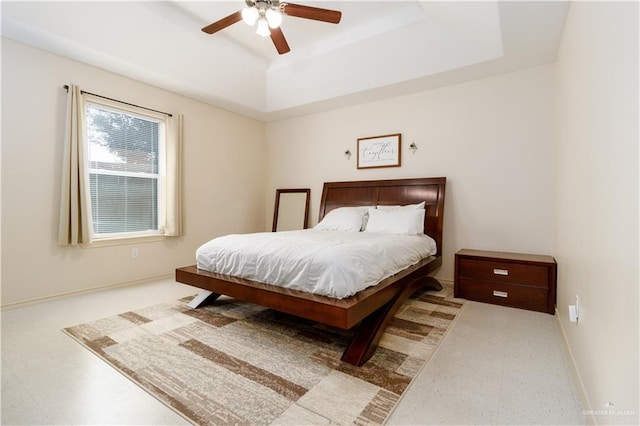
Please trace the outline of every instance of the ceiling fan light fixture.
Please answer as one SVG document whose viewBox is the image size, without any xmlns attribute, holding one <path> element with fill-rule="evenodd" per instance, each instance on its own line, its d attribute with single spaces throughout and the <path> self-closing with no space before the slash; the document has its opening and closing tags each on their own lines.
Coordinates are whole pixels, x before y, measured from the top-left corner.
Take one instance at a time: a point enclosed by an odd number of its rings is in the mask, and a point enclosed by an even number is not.
<svg viewBox="0 0 640 426">
<path fill-rule="evenodd" d="M 281 25 L 282 21 L 282 15 L 279 11 L 279 10 L 272 8 L 268 8 L 265 13 L 265 17 L 268 23 L 269 27 L 273 29 L 277 28 Z"/>
<path fill-rule="evenodd" d="M 256 34 L 262 36 L 262 37 L 266 37 L 270 35 L 269 25 L 266 19 L 262 17 L 258 20 Z"/>
<path fill-rule="evenodd" d="M 241 13 L 243 21 L 247 24 L 251 26 L 253 26 L 257 20 L 259 16 L 259 14 L 258 10 L 254 7 L 248 7 L 243 9 Z"/>
</svg>

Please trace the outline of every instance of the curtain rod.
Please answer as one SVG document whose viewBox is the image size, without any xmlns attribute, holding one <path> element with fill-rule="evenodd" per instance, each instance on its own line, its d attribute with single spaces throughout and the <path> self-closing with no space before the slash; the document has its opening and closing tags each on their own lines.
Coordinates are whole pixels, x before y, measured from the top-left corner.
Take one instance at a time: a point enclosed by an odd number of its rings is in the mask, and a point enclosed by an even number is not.
<svg viewBox="0 0 640 426">
<path fill-rule="evenodd" d="M 109 100 L 127 105 L 136 107 L 163 114 L 167 115 L 167 116 L 171 117 L 174 116 L 170 113 L 165 112 L 138 105 L 122 101 L 104 96 L 89 92 L 88 92 L 81 90 L 82 95 L 83 94 L 87 94 L 98 97 L 104 99 Z M 63 85 L 64 89 L 68 91 L 69 87 L 68 85 Z"/>
</svg>

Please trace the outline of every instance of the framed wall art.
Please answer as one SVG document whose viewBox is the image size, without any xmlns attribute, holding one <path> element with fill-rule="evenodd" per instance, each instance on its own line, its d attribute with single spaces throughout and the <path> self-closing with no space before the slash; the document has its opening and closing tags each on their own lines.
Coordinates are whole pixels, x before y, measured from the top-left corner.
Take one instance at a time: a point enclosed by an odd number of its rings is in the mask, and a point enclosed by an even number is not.
<svg viewBox="0 0 640 426">
<path fill-rule="evenodd" d="M 399 167 L 401 164 L 401 134 L 390 134 L 386 135 L 361 138 L 357 139 L 357 169 L 388 167 Z"/>
</svg>

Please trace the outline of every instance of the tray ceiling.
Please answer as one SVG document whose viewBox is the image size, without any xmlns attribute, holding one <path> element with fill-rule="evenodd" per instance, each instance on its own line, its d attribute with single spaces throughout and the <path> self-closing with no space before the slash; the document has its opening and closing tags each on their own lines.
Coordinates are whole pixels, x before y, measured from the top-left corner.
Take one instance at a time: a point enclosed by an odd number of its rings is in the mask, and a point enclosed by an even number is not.
<svg viewBox="0 0 640 426">
<path fill-rule="evenodd" d="M 404 94 L 553 62 L 568 8 L 568 2 L 424 1 L 299 1 L 295 3 L 342 11 L 342 22 L 336 25 L 286 16 L 281 26 L 291 48 L 290 54 L 278 55 L 270 39 L 257 36 L 252 28 L 241 21 L 211 36 L 199 29 L 244 7 L 243 0 L 229 1 L 56 2 L 2 2 L 2 32 L 3 36 L 264 121 L 270 121 Z"/>
</svg>

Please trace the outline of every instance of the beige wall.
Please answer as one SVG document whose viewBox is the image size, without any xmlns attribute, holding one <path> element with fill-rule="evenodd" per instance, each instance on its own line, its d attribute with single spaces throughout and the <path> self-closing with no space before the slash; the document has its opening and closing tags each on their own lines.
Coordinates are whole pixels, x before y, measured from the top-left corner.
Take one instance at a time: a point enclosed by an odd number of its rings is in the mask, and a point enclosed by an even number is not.
<svg viewBox="0 0 640 426">
<path fill-rule="evenodd" d="M 556 203 L 556 247 L 554 251 L 559 263 L 558 309 L 561 322 L 597 423 L 606 424 L 639 424 L 638 362 L 639 332 L 638 213 L 638 2 L 577 2 L 571 4 L 557 61 L 557 95 L 558 125 Z M 581 298 L 579 324 L 569 323 L 567 305 L 575 303 L 576 294 Z M 615 407 L 604 407 L 610 401 Z"/>
<path fill-rule="evenodd" d="M 323 181 L 442 176 L 448 177 L 445 222 L 445 260 L 438 277 L 453 280 L 453 253 L 462 247 L 553 254 L 559 261 L 558 307 L 560 320 L 592 410 L 598 410 L 597 423 L 638 423 L 638 14 L 638 3 L 575 3 L 571 6 L 556 66 L 550 65 L 354 107 L 265 124 L 7 40 L 2 45 L 2 305 L 168 274 L 177 266 L 193 263 L 193 250 L 208 238 L 231 232 L 270 230 L 276 188 L 305 187 L 312 188 L 311 225 L 316 223 Z M 131 259 L 131 245 L 87 249 L 56 246 L 64 95 L 62 84 L 75 83 L 95 92 L 165 110 L 185 113 L 185 237 L 138 245 L 140 258 Z M 356 170 L 356 138 L 398 132 L 403 134 L 402 168 Z M 582 298 L 580 324 L 568 323 L 566 307 L 578 295 Z M 633 411 L 636 417 L 608 415 L 605 403 L 612 402 L 617 410 Z M 414 156 L 407 148 L 412 141 L 420 147 Z M 348 148 L 355 154 L 348 161 L 342 153 Z"/>
<path fill-rule="evenodd" d="M 437 276 L 445 280 L 453 280 L 453 255 L 459 248 L 469 248 L 550 254 L 553 246 L 554 144 L 553 97 L 553 66 L 542 67 L 338 110 L 267 124 L 268 167 L 266 220 L 272 216 L 275 189 L 281 187 L 311 187 L 310 223 L 317 223 L 322 184 L 326 181 L 381 179 L 447 176 L 445 210 L 443 267 Z M 390 133 L 402 133 L 402 167 L 356 170 L 356 138 Z M 413 155 L 408 148 L 412 141 L 420 148 Z M 348 148 L 354 154 L 348 161 L 343 154 Z"/>
<path fill-rule="evenodd" d="M 2 43 L 2 305 L 170 274 L 177 267 L 195 263 L 194 250 L 209 238 L 229 232 L 264 231 L 264 185 L 265 165 L 264 124 L 211 106 L 3 38 Z M 184 114 L 184 237 L 159 242 L 98 248 L 58 247 L 57 236 L 63 128 L 66 93 L 62 87 L 66 83 L 75 83 L 88 91 L 166 111 Z M 131 258 L 131 247 L 139 248 L 139 259 Z"/>
</svg>

